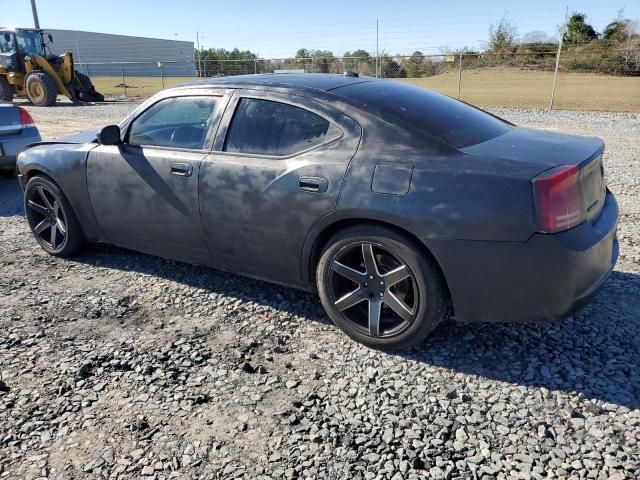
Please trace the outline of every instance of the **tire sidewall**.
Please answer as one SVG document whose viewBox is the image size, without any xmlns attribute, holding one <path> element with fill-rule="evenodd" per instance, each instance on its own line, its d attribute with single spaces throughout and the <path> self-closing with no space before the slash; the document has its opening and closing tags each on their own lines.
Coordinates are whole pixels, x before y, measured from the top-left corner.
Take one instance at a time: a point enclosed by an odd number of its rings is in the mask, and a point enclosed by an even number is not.
<svg viewBox="0 0 640 480">
<path fill-rule="evenodd" d="M 24 207 L 25 213 L 29 227 L 34 237 L 40 246 L 48 253 L 55 256 L 67 257 L 74 253 L 80 247 L 83 238 L 78 221 L 69 203 L 60 188 L 52 181 L 46 177 L 37 175 L 29 180 L 25 189 L 24 202 Z M 27 206 L 27 201 L 31 194 L 38 186 L 43 186 L 55 195 L 63 211 L 66 222 L 67 233 L 63 242 L 60 247 L 53 249 L 40 238 L 34 231 L 34 227 L 29 208 Z"/>
<path fill-rule="evenodd" d="M 56 103 L 57 97 L 57 88 L 55 83 L 51 76 L 45 72 L 41 71 L 36 71 L 31 73 L 26 77 L 25 86 L 27 96 L 33 105 L 38 106 L 52 106 Z M 38 82 L 43 90 L 44 94 L 43 100 L 37 103 L 30 95 L 30 85 L 34 82 Z"/>
<path fill-rule="evenodd" d="M 420 343 L 438 324 L 442 319 L 444 311 L 444 300 L 442 284 L 438 270 L 422 251 L 409 240 L 392 230 L 376 226 L 347 228 L 334 236 L 328 243 L 320 258 L 316 273 L 317 289 L 322 303 L 331 320 L 352 339 L 371 347 L 383 349 L 399 349 Z M 412 323 L 402 331 L 390 337 L 372 337 L 359 330 L 334 306 L 330 286 L 331 264 L 340 251 L 355 243 L 370 243 L 387 249 L 407 266 L 413 275 L 418 293 L 418 311 Z"/>
</svg>

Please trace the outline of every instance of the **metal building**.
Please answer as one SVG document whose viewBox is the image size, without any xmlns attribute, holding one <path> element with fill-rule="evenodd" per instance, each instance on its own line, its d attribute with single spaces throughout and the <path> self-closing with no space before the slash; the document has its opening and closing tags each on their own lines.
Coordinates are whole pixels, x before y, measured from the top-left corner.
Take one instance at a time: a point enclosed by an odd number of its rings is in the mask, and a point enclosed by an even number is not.
<svg viewBox="0 0 640 480">
<path fill-rule="evenodd" d="M 66 51 L 72 51 L 77 70 L 95 76 L 120 76 L 123 72 L 128 76 L 156 76 L 161 73 L 166 76 L 196 76 L 196 71 L 194 42 L 108 34 L 82 31 L 46 29 L 44 34 L 51 34 L 54 42 L 50 47 L 53 53 L 61 54 Z"/>
</svg>

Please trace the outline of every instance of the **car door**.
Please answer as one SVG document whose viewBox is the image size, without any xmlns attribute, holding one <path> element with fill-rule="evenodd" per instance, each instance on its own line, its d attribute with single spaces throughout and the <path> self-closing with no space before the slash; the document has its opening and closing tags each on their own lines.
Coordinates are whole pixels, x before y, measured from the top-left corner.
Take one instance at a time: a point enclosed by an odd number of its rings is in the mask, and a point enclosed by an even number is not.
<svg viewBox="0 0 640 480">
<path fill-rule="evenodd" d="M 123 129 L 124 144 L 113 146 L 102 145 L 90 151 L 87 163 L 87 180 L 89 195 L 97 221 L 107 241 L 113 244 L 164 257 L 195 263 L 210 263 L 210 257 L 201 227 L 198 206 L 198 177 L 202 161 L 211 147 L 215 131 L 228 96 L 185 92 L 160 99 L 139 113 Z"/>
<path fill-rule="evenodd" d="M 290 285 L 299 285 L 301 252 L 306 235 L 316 221 L 334 209 L 348 165 L 359 145 L 361 130 L 357 122 L 316 100 L 271 92 L 246 90 L 236 91 L 226 110 L 216 138 L 213 152 L 202 162 L 199 181 L 200 209 L 204 233 L 216 267 Z"/>
</svg>

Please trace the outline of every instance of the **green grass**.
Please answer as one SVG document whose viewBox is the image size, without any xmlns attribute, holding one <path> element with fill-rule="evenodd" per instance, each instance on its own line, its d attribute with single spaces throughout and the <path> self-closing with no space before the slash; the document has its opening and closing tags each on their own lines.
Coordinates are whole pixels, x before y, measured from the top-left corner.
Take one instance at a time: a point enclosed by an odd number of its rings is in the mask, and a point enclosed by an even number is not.
<svg viewBox="0 0 640 480">
<path fill-rule="evenodd" d="M 531 71 L 497 67 L 495 68 L 462 71 L 461 99 L 474 105 L 528 108 L 548 108 L 552 88 L 553 72 Z M 583 73 L 561 73 L 558 77 L 554 107 L 560 109 L 634 112 L 640 112 L 640 77 L 620 77 Z M 458 72 L 450 72 L 444 74 L 421 78 L 399 79 L 398 80 L 424 87 L 455 97 L 458 92 Z M 147 97 L 163 89 L 161 77 L 126 77 L 127 96 Z M 91 77 L 94 84 L 99 92 L 108 95 L 125 95 L 121 77 Z M 195 80 L 191 77 L 164 77 L 164 88 Z"/>
</svg>

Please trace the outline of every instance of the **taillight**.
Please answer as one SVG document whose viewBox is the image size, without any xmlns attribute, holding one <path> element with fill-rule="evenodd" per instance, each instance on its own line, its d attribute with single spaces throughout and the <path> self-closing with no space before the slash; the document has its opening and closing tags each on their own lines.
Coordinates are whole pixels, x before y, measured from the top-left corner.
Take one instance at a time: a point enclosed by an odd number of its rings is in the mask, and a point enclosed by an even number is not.
<svg viewBox="0 0 640 480">
<path fill-rule="evenodd" d="M 553 233 L 569 229 L 583 222 L 586 217 L 583 205 L 582 193 L 580 183 L 580 169 L 576 166 L 559 166 L 544 172 L 532 180 L 537 227 L 540 232 Z"/>
<path fill-rule="evenodd" d="M 18 107 L 20 115 L 20 119 L 21 127 L 23 128 L 34 127 L 35 125 L 34 121 L 32 117 L 27 110 L 22 107 Z"/>
</svg>

